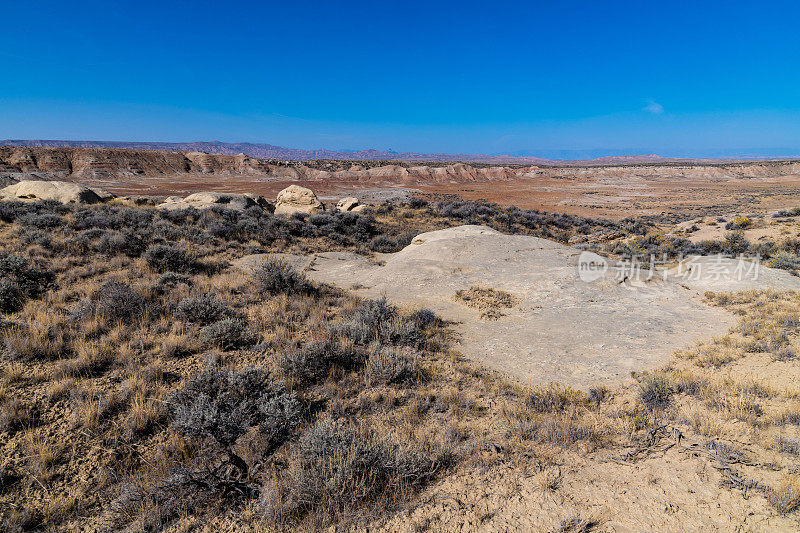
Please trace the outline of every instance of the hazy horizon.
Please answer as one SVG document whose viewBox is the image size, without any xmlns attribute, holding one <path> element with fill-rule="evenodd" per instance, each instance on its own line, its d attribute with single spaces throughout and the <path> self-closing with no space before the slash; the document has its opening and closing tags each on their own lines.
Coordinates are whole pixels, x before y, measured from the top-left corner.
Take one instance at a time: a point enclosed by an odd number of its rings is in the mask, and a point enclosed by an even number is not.
<svg viewBox="0 0 800 533">
<path fill-rule="evenodd" d="M 372 146 L 356 148 L 340 148 L 321 146 L 306 148 L 280 145 L 273 142 L 205 140 L 198 139 L 188 140 L 170 140 L 154 139 L 142 140 L 108 139 L 9 139 L 0 139 L 0 144 L 38 141 L 50 143 L 91 143 L 170 144 L 221 143 L 234 145 L 239 144 L 268 145 L 280 148 L 311 151 L 320 150 L 345 153 L 353 153 L 371 150 L 399 154 L 408 153 L 421 154 L 476 155 L 522 157 L 534 157 L 557 161 L 585 160 L 610 157 L 654 155 L 666 158 L 709 159 L 777 159 L 800 158 L 800 149 L 775 149 L 767 148 L 733 149 L 721 149 L 687 152 L 660 152 L 643 148 L 600 149 L 596 148 L 572 149 L 537 149 L 499 152 L 424 152 L 395 150 L 390 147 L 385 148 Z"/>
</svg>

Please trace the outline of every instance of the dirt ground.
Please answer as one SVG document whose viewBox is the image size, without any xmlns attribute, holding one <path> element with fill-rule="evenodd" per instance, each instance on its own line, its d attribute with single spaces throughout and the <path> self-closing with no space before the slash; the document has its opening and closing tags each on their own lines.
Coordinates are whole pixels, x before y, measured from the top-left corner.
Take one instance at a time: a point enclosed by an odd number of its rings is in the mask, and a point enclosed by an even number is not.
<svg viewBox="0 0 800 533">
<path fill-rule="evenodd" d="M 515 205 L 521 208 L 567 213 L 575 215 L 618 219 L 630 216 L 676 214 L 686 217 L 746 212 L 764 213 L 797 205 L 800 192 L 800 179 L 789 177 L 720 180 L 707 178 L 644 179 L 622 173 L 612 180 L 590 174 L 575 178 L 556 176 L 544 176 L 509 182 L 497 182 L 481 184 L 438 184 L 419 187 L 422 192 L 432 194 L 456 194 L 468 200 L 483 199 L 503 205 Z"/>
<path fill-rule="evenodd" d="M 763 213 L 797 206 L 800 193 L 800 178 L 783 176 L 769 178 L 723 179 L 716 177 L 643 177 L 623 168 L 611 176 L 584 170 L 580 175 L 551 173 L 509 181 L 415 184 L 384 182 L 371 183 L 336 181 L 318 181 L 300 182 L 288 180 L 265 181 L 262 177 L 202 175 L 171 177 L 137 177 L 135 181 L 100 184 L 115 194 L 187 195 L 193 192 L 212 190 L 231 192 L 251 192 L 273 198 L 286 186 L 298 183 L 313 189 L 323 200 L 348 196 L 354 196 L 378 201 L 396 196 L 402 197 L 414 192 L 426 196 L 457 195 L 468 200 L 482 199 L 501 204 L 577 215 L 618 219 L 630 216 L 676 214 L 685 218 L 707 215 L 722 215 L 736 212 Z"/>
</svg>

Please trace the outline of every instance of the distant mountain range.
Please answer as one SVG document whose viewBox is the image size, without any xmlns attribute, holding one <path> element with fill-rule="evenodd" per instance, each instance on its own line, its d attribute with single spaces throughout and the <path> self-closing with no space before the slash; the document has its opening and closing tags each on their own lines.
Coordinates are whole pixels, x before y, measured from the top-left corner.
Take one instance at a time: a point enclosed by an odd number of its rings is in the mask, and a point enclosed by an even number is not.
<svg viewBox="0 0 800 533">
<path fill-rule="evenodd" d="M 22 147 L 70 147 L 160 150 L 189 152 L 193 151 L 225 155 L 235 155 L 241 153 L 259 159 L 293 160 L 298 161 L 327 160 L 380 161 L 437 162 L 459 162 L 501 164 L 549 164 L 552 160 L 525 154 L 514 155 L 508 154 L 495 155 L 481 154 L 452 154 L 438 153 L 428 154 L 373 150 L 343 151 L 322 149 L 312 150 L 297 149 L 259 143 L 228 143 L 217 141 L 206 141 L 173 143 L 161 142 L 86 141 L 45 140 L 0 140 L 0 145 Z M 593 159 L 599 163 L 634 163 L 667 161 L 658 155 L 619 155 Z"/>
<path fill-rule="evenodd" d="M 698 161 L 696 157 L 663 157 L 654 154 L 631 155 L 615 150 L 604 151 L 596 150 L 546 150 L 538 153 L 547 157 L 536 156 L 530 151 L 523 151 L 506 154 L 470 154 L 422 153 L 373 150 L 333 150 L 323 149 L 309 150 L 283 147 L 262 143 L 230 143 L 215 141 L 179 142 L 78 141 L 56 140 L 0 140 L 0 146 L 31 147 L 71 147 L 158 150 L 189 152 L 193 151 L 224 155 L 236 155 L 242 153 L 254 158 L 265 159 L 303 161 L 325 160 L 368 161 L 445 162 L 456 162 L 498 164 L 540 165 L 572 163 L 581 164 L 623 164 Z M 788 159 L 796 150 L 746 150 L 742 151 L 719 151 L 704 157 L 711 159 Z"/>
</svg>

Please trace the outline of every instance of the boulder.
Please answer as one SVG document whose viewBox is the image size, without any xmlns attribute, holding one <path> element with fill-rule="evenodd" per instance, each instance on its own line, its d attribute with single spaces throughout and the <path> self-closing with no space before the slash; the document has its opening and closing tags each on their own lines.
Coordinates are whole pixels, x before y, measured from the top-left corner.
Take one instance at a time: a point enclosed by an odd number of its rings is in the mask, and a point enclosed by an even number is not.
<svg viewBox="0 0 800 533">
<path fill-rule="evenodd" d="M 115 198 L 115 202 L 130 207 L 153 206 L 157 205 L 156 197 L 143 195 L 132 195 L 130 196 L 123 196 Z"/>
<path fill-rule="evenodd" d="M 295 185 L 290 185 L 278 194 L 275 206 L 275 214 L 283 214 L 290 215 L 297 212 L 310 214 L 324 211 L 325 207 L 319 200 L 312 190 Z"/>
<path fill-rule="evenodd" d="M 177 210 L 182 209 L 193 208 L 201 210 L 216 207 L 223 207 L 239 211 L 242 211 L 248 208 L 255 207 L 272 211 L 273 207 L 264 197 L 249 193 L 242 194 L 211 192 L 198 192 L 183 198 L 171 196 L 166 199 L 164 203 L 160 204 L 158 207 L 165 209 Z"/>
<path fill-rule="evenodd" d="M 347 197 L 349 198 L 344 198 L 339 201 L 336 206 L 337 211 L 352 211 L 355 207 L 359 205 L 359 200 L 354 197 Z"/>
<path fill-rule="evenodd" d="M 350 208 L 350 212 L 356 213 L 360 213 L 366 210 L 369 206 L 361 204 L 356 206 L 354 206 L 351 210 Z"/>
<path fill-rule="evenodd" d="M 98 196 L 102 202 L 106 202 L 116 197 L 115 195 L 101 188 L 97 187 L 87 187 Z"/>
<path fill-rule="evenodd" d="M 75 203 L 92 204 L 107 201 L 115 196 L 99 188 L 91 188 L 74 183 L 59 181 L 21 181 L 0 190 L 0 199 L 7 200 L 26 200 L 30 201 L 41 200 L 52 200 L 64 203 Z"/>
</svg>

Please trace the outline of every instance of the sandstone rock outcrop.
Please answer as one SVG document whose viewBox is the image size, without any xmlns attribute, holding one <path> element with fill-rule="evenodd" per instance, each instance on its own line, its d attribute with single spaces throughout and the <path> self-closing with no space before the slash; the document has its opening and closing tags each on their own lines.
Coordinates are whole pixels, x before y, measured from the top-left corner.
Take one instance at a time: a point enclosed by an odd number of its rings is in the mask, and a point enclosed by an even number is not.
<svg viewBox="0 0 800 533">
<path fill-rule="evenodd" d="M 630 378 L 630 371 L 641 371 L 661 365 L 677 350 L 699 339 L 724 333 L 734 322 L 733 316 L 721 309 L 705 305 L 702 291 L 685 289 L 681 278 L 654 276 L 658 279 L 618 281 L 626 267 L 613 265 L 592 281 L 581 278 L 581 251 L 541 238 L 518 235 L 505 235 L 483 226 L 462 226 L 420 234 L 407 247 L 396 253 L 381 255 L 380 262 L 348 252 L 326 252 L 315 254 L 306 274 L 314 281 L 336 285 L 362 297 L 377 298 L 384 296 L 394 303 L 412 308 L 426 307 L 452 323 L 460 339 L 459 350 L 467 356 L 528 383 L 547 383 L 554 381 L 585 389 L 601 383 L 616 383 Z M 454 297 L 458 291 L 476 287 L 507 292 L 519 301 L 497 321 L 486 321 L 479 311 L 464 305 Z M 233 264 L 247 270 L 253 260 L 242 258 Z M 782 278 L 791 278 L 785 271 Z"/>
<path fill-rule="evenodd" d="M 285 214 L 289 215 L 297 212 L 310 214 L 322 212 L 325 208 L 316 196 L 312 190 L 295 185 L 291 185 L 281 191 L 277 196 L 275 208 L 275 214 Z"/>
<path fill-rule="evenodd" d="M 347 197 L 349 198 L 344 198 L 339 201 L 336 206 L 336 211 L 351 211 L 359 205 L 359 200 L 354 197 Z"/>
<path fill-rule="evenodd" d="M 25 180 L 8 186 L 0 190 L 0 199 L 7 200 L 52 200 L 64 203 L 77 203 L 92 204 L 107 201 L 115 196 L 100 188 L 91 188 L 74 183 L 59 181 L 41 181 Z"/>
<path fill-rule="evenodd" d="M 159 208 L 175 210 L 193 208 L 201 210 L 216 207 L 223 207 L 235 210 L 242 211 L 248 208 L 255 207 L 272 211 L 273 207 L 264 197 L 249 193 L 240 194 L 211 192 L 198 192 L 183 198 L 171 196 L 166 199 L 164 203 L 160 204 Z"/>
</svg>

